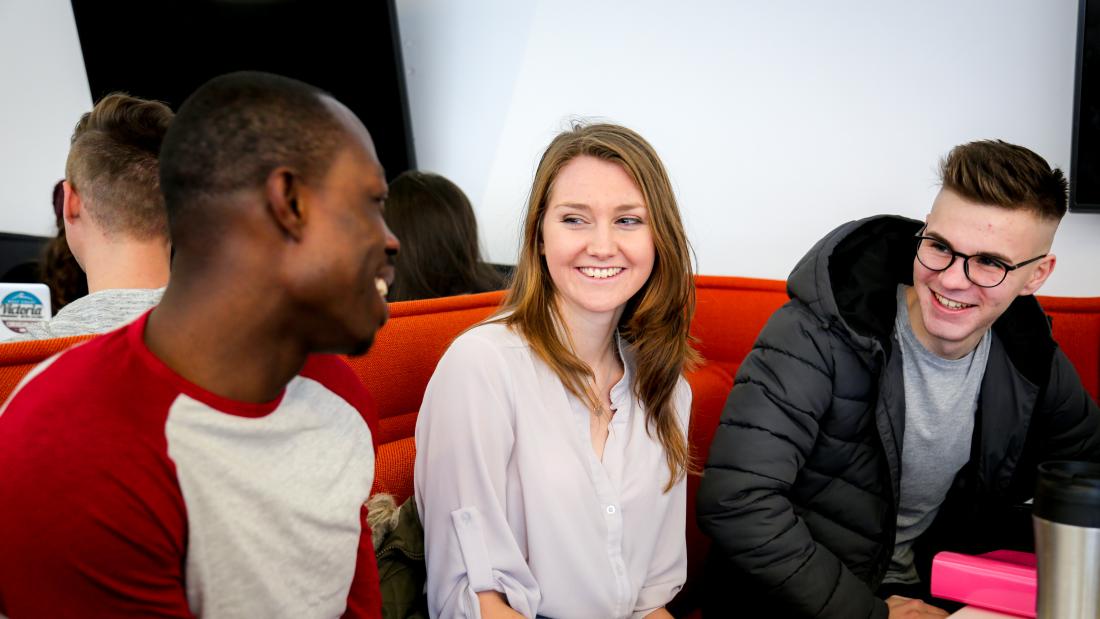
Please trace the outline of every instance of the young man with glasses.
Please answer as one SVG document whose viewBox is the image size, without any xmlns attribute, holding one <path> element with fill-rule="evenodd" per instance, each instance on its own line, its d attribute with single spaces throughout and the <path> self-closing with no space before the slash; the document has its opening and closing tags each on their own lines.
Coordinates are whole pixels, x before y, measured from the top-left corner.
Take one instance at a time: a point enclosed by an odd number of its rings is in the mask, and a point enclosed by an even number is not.
<svg viewBox="0 0 1100 619">
<path fill-rule="evenodd" d="M 706 616 L 876 618 L 947 616 L 939 602 L 927 603 L 930 560 L 939 549 L 973 553 L 1031 545 L 1028 499 L 1033 495 L 1037 463 L 1052 459 L 1100 459 L 1100 410 L 1051 336 L 1049 322 L 1033 296 L 1057 264 L 1049 249 L 1066 206 L 1066 178 L 1033 152 L 998 140 L 956 146 L 941 164 L 942 188 L 925 223 L 883 215 L 843 225 L 819 242 L 796 267 L 787 284 L 792 299 L 772 317 L 740 368 L 713 442 L 698 496 L 698 524 L 714 541 L 707 567 Z"/>
</svg>

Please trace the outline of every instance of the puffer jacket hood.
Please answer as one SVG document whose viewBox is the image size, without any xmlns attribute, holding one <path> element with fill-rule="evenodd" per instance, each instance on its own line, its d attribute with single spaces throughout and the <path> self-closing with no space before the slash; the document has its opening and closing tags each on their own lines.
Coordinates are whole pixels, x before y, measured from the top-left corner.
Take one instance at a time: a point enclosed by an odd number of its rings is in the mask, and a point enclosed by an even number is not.
<svg viewBox="0 0 1100 619">
<path fill-rule="evenodd" d="M 896 289 L 898 284 L 912 285 L 913 258 L 916 250 L 916 235 L 923 225 L 920 221 L 892 215 L 882 215 L 845 223 L 824 237 L 797 263 L 788 279 L 787 288 L 790 297 L 802 301 L 821 319 L 842 325 L 831 324 L 832 330 L 847 337 L 852 348 L 862 350 L 875 350 L 892 331 L 896 308 Z"/>
<path fill-rule="evenodd" d="M 913 262 L 917 246 L 916 236 L 924 225 L 920 221 L 894 215 L 879 215 L 842 224 L 816 243 L 796 265 L 788 279 L 788 295 L 806 304 L 818 318 L 828 323 L 826 327 L 854 349 L 872 353 L 890 345 L 896 314 L 897 284 L 913 285 Z M 1045 315 L 1034 296 L 1018 297 L 993 325 L 994 332 L 1000 334 L 1014 365 L 1033 385 L 1045 384 L 1049 371 L 1049 356 L 1055 346 Z"/>
</svg>

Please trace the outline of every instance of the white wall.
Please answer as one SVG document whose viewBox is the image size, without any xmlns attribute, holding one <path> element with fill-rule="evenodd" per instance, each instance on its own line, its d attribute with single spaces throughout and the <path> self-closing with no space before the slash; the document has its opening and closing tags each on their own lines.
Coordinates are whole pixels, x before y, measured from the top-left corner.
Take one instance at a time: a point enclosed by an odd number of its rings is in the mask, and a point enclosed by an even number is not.
<svg viewBox="0 0 1100 619">
<path fill-rule="evenodd" d="M 467 191 L 476 206 L 489 259 L 502 262 L 514 260 L 520 216 L 537 159 L 552 136 L 575 117 L 607 118 L 635 128 L 655 145 L 670 170 L 702 273 L 784 278 L 800 256 L 826 231 L 847 220 L 885 211 L 923 218 L 936 191 L 935 162 L 953 145 L 979 138 L 1000 138 L 1026 145 L 1069 173 L 1077 0 L 995 0 L 900 2 L 861 0 L 751 2 L 638 0 L 630 3 L 583 0 L 482 1 L 398 0 L 399 18 L 419 167 L 448 175 Z M 1100 296 L 1100 215 L 1069 214 L 1054 244 L 1060 262 L 1043 292 L 1063 295 Z"/>
<path fill-rule="evenodd" d="M 465 189 L 476 205 L 489 258 L 506 263 L 514 259 L 519 218 L 537 159 L 550 138 L 574 117 L 605 118 L 632 126 L 654 143 L 671 171 L 702 273 L 782 278 L 816 238 L 842 221 L 883 211 L 923 217 L 935 192 L 935 163 L 953 144 L 994 136 L 1027 145 L 1069 172 L 1077 0 L 932 0 L 903 3 L 866 0 L 790 1 L 599 2 L 572 0 L 397 0 L 419 166 L 450 176 Z M 70 3 L 66 0 L 0 0 L 0 230 L 51 235 L 49 190 L 63 172 L 70 128 L 91 103 Z M 1063 223 L 1054 247 L 1060 262 L 1043 293 L 1100 296 L 1100 215 L 1070 214 Z"/>
<path fill-rule="evenodd" d="M 72 130 L 80 116 L 91 108 L 90 92 L 71 6 L 69 0 L 0 0 L 0 231 L 52 236 L 56 231 L 50 198 L 53 185 L 65 175 L 64 169 Z"/>
</svg>

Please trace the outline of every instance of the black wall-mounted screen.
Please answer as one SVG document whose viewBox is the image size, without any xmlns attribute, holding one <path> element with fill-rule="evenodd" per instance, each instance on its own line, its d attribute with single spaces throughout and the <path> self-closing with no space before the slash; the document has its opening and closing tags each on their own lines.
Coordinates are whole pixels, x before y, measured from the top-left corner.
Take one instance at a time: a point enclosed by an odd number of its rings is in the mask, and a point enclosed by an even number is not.
<svg viewBox="0 0 1100 619">
<path fill-rule="evenodd" d="M 1073 139 L 1070 181 L 1070 210 L 1077 212 L 1100 212 L 1100 0 L 1079 0 L 1078 43 L 1076 65 L 1073 128 Z"/>
<path fill-rule="evenodd" d="M 113 91 L 124 91 L 137 96 L 164 101 L 175 110 L 200 84 L 217 75 L 238 70 L 261 70 L 297 78 L 328 91 L 354 111 L 369 129 L 389 178 L 415 166 L 394 0 L 110 0 L 71 0 L 94 101 Z"/>
</svg>

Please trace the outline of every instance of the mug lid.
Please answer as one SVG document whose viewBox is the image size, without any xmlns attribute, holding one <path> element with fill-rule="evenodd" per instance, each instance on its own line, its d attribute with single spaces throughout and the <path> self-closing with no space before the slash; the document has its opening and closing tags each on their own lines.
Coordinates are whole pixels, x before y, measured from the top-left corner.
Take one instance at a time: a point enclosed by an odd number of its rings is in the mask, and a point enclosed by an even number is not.
<svg viewBox="0 0 1100 619">
<path fill-rule="evenodd" d="M 1053 522 L 1075 526 L 1094 528 L 1100 528 L 1100 464 L 1095 463 L 1068 461 L 1051 461 L 1039 465 L 1038 483 L 1035 496 L 1033 514 L 1037 517 Z"/>
</svg>

